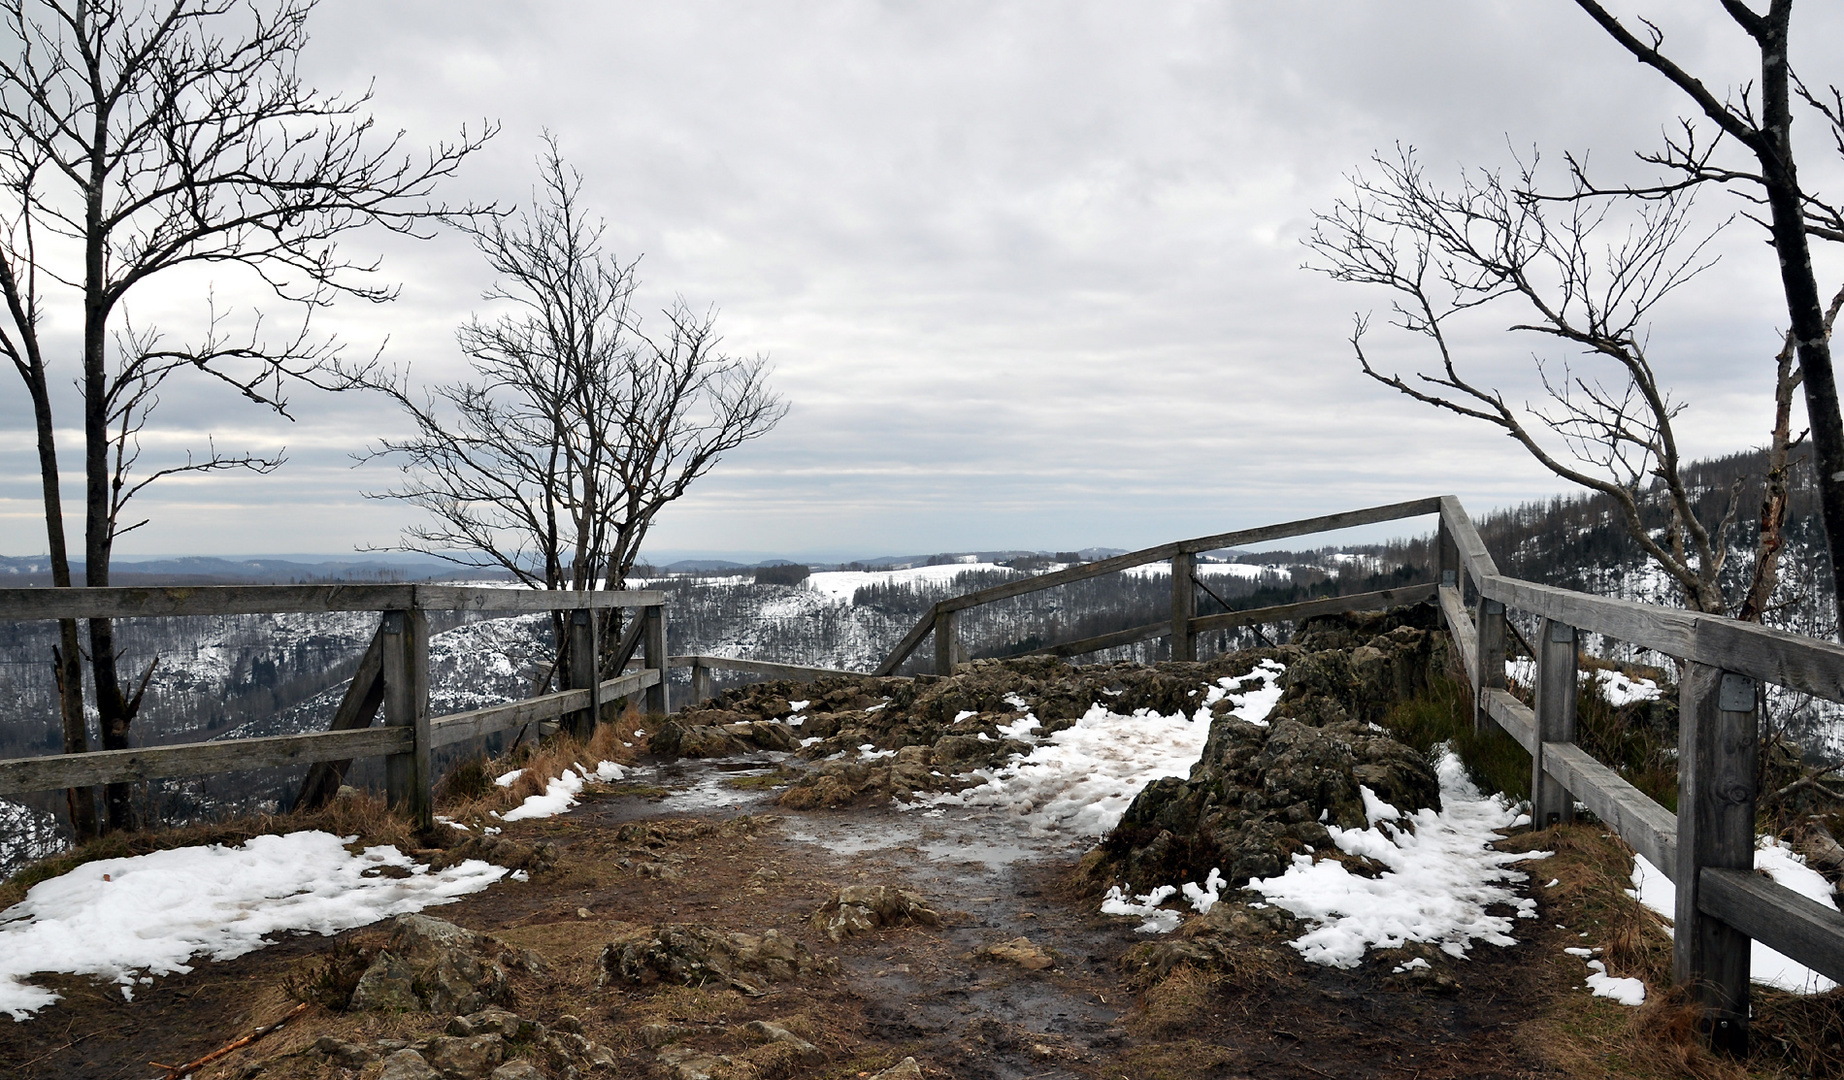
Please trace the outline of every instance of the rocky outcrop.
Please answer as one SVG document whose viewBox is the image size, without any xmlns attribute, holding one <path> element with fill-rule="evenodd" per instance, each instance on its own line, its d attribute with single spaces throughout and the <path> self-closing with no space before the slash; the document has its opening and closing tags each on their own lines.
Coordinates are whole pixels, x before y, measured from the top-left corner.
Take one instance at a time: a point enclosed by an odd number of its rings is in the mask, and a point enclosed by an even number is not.
<svg viewBox="0 0 1844 1080">
<path fill-rule="evenodd" d="M 377 1076 L 379 1080 L 540 1080 L 548 1074 L 531 1061 L 513 1056 L 528 1053 L 549 1067 L 549 1075 L 576 1076 L 588 1071 L 614 1068 L 618 1062 L 612 1051 L 583 1037 L 580 1023 L 574 1016 L 560 1016 L 549 1026 L 525 1018 L 503 1008 L 492 1007 L 451 1019 L 444 1034 L 408 1043 L 386 1038 L 369 1044 L 355 1043 L 329 1036 L 320 1038 L 312 1049 L 339 1070 L 358 1070 L 361 1076 Z"/>
<path fill-rule="evenodd" d="M 1409 609 L 1307 622 L 1293 644 L 1282 650 L 1284 693 L 1264 727 L 1223 712 L 1214 716 L 1206 747 L 1188 779 L 1167 778 L 1146 786 L 1089 863 L 1095 878 L 1143 885 L 1201 879 L 1219 868 L 1232 886 L 1281 872 L 1294 852 L 1332 847 L 1327 825 L 1359 829 L 1368 823 L 1362 789 L 1405 812 L 1440 805 L 1438 783 L 1426 758 L 1376 726 L 1392 706 L 1426 687 L 1429 671 L 1446 662 L 1446 641 L 1432 626 L 1431 608 Z"/>
<path fill-rule="evenodd" d="M 397 916 L 389 939 L 359 979 L 348 1006 L 355 1010 L 411 1011 L 420 1010 L 442 1013 L 470 1013 L 508 997 L 506 964 L 525 962 L 495 939 L 425 915 L 413 914 Z"/>
</svg>

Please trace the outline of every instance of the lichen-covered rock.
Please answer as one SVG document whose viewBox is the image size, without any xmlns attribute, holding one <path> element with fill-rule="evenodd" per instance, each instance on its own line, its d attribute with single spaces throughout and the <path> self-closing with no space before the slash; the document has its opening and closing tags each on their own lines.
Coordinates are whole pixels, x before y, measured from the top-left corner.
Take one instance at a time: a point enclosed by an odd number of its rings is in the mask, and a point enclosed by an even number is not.
<svg viewBox="0 0 1844 1080">
<path fill-rule="evenodd" d="M 423 914 L 398 915 L 387 943 L 361 977 L 353 993 L 350 1007 L 357 1010 L 409 1011 L 419 1009 L 440 1013 L 472 1013 L 507 996 L 507 974 L 496 958 L 505 950 L 497 940 Z"/>
<path fill-rule="evenodd" d="M 679 719 L 667 721 L 649 739 L 649 750 L 658 755 L 694 758 L 705 758 L 731 756 L 757 750 L 790 751 L 798 749 L 800 740 L 794 728 L 779 722 L 737 719 L 735 714 L 705 713 L 692 718 L 683 713 Z"/>
<path fill-rule="evenodd" d="M 406 1048 L 393 1053 L 384 1059 L 382 1069 L 377 1075 L 377 1080 L 444 1080 L 439 1072 L 435 1069 L 415 1050 Z"/>
<path fill-rule="evenodd" d="M 505 1059 L 505 1041 L 497 1034 L 488 1033 L 469 1037 L 440 1036 L 427 1040 L 421 1053 L 426 1062 L 440 1072 L 450 1077 L 461 1077 L 477 1080 L 484 1077 Z"/>
<path fill-rule="evenodd" d="M 826 902 L 812 917 L 811 921 L 817 929 L 835 943 L 849 937 L 871 932 L 880 928 L 907 923 L 938 927 L 941 921 L 939 914 L 926 906 L 921 896 L 908 890 L 882 885 L 876 886 L 850 886 L 842 889 Z"/>
<path fill-rule="evenodd" d="M 1368 824 L 1362 789 L 1406 812 L 1440 806 L 1438 781 L 1425 757 L 1374 725 L 1393 705 L 1425 687 L 1430 667 L 1446 661 L 1445 645 L 1420 609 L 1308 622 L 1299 639 L 1333 648 L 1309 649 L 1296 645 L 1282 650 L 1284 690 L 1266 725 L 1246 722 L 1220 707 L 1214 713 L 1206 746 L 1188 778 L 1162 778 L 1143 789 L 1088 866 L 1092 877 L 1146 886 L 1201 879 L 1219 868 L 1232 886 L 1282 872 L 1295 851 L 1332 848 L 1328 825 L 1358 829 Z M 1359 641 L 1353 623 L 1374 632 Z"/>
<path fill-rule="evenodd" d="M 728 987 L 750 994 L 760 994 L 768 983 L 791 980 L 822 966 L 805 945 L 773 929 L 758 935 L 730 932 L 706 924 L 673 924 L 636 930 L 606 945 L 599 959 L 598 986 L 617 981 L 641 986 L 662 982 L 690 986 Z"/>
</svg>

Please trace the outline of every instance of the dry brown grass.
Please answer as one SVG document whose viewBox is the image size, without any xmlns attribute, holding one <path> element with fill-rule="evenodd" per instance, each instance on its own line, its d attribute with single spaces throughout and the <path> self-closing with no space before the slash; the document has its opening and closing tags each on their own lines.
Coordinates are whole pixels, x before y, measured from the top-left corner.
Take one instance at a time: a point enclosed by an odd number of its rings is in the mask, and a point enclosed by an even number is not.
<svg viewBox="0 0 1844 1080">
<path fill-rule="evenodd" d="M 630 706 L 611 722 L 602 723 L 586 741 L 561 731 L 536 744 L 526 743 L 498 759 L 476 759 L 461 763 L 437 787 L 437 804 L 443 814 L 462 821 L 484 820 L 489 812 L 500 812 L 520 805 L 527 797 L 544 793 L 549 783 L 567 771 L 594 770 L 602 760 L 630 764 L 638 758 L 640 742 L 633 733 L 647 725 L 647 718 Z M 502 788 L 494 779 L 516 769 L 523 771 L 516 780 Z"/>
</svg>

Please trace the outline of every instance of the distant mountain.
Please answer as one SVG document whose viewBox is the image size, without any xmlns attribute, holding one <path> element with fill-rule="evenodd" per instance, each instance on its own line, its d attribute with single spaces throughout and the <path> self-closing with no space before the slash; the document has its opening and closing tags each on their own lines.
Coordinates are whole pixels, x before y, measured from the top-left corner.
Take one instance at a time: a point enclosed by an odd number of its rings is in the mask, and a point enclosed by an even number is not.
<svg viewBox="0 0 1844 1080">
<path fill-rule="evenodd" d="M 427 580 L 465 576 L 472 579 L 497 577 L 492 571 L 468 569 L 436 559 L 372 558 L 303 560 L 268 557 L 241 559 L 210 556 L 182 556 L 145 560 L 116 559 L 110 564 L 112 585 L 300 584 L 318 582 L 383 582 Z M 0 557 L 0 581 L 10 585 L 50 585 L 50 568 L 48 556 Z M 86 565 L 80 561 L 72 563 L 72 576 L 80 582 Z"/>
</svg>

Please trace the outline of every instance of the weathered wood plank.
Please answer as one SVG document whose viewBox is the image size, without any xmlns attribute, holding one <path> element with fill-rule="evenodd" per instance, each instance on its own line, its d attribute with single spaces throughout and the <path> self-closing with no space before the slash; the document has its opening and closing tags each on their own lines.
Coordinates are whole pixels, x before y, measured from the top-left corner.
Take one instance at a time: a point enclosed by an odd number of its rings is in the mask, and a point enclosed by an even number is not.
<svg viewBox="0 0 1844 1080">
<path fill-rule="evenodd" d="M 355 730 L 370 727 L 382 703 L 382 631 L 375 632 L 345 692 L 329 727 L 331 731 Z M 304 778 L 295 803 L 296 809 L 313 809 L 324 805 L 334 798 L 351 764 L 351 759 L 318 762 L 311 766 Z"/>
<path fill-rule="evenodd" d="M 646 668 L 664 672 L 667 662 L 667 638 L 665 609 L 662 603 L 646 607 L 639 617 L 644 626 L 644 639 L 643 657 Z M 649 713 L 664 714 L 670 711 L 669 681 L 660 677 L 647 687 L 644 706 Z"/>
<path fill-rule="evenodd" d="M 587 708 L 592 697 L 589 687 L 556 692 L 501 705 L 442 716 L 430 722 L 430 739 L 433 747 L 441 747 L 525 725 L 557 718 Z M 610 700 L 644 689 L 658 679 L 658 674 L 650 668 L 602 682 L 600 688 L 603 700 Z"/>
<path fill-rule="evenodd" d="M 691 667 L 691 689 L 689 705 L 697 705 L 710 699 L 714 693 L 712 667 L 701 663 L 694 663 Z"/>
<path fill-rule="evenodd" d="M 1441 586 L 1438 591 L 1439 601 L 1450 635 L 1460 650 L 1463 669 L 1470 680 L 1476 678 L 1478 650 L 1478 634 L 1471 615 L 1465 609 L 1461 590 L 1454 586 Z M 1472 686 L 1473 691 L 1476 697 L 1480 688 Z"/>
<path fill-rule="evenodd" d="M 942 605 L 937 605 L 933 632 L 934 660 L 933 672 L 938 676 L 952 675 L 956 665 L 956 648 L 958 641 L 955 610 Z"/>
<path fill-rule="evenodd" d="M 1432 582 L 1402 588 L 1214 614 L 1191 619 L 1189 624 L 1193 636 L 1211 631 L 1265 623 L 1295 621 L 1313 616 L 1367 610 L 1379 610 L 1432 599 L 1438 590 Z M 1076 656 L 1166 636 L 1172 631 L 1170 623 L 1160 622 L 1046 647 L 1024 655 Z"/>
<path fill-rule="evenodd" d="M 1171 558 L 1171 591 L 1170 658 L 1175 661 L 1196 661 L 1195 637 L 1190 622 L 1196 618 L 1196 589 L 1193 576 L 1195 555 L 1189 552 L 1180 552 Z"/>
<path fill-rule="evenodd" d="M 883 662 L 874 669 L 873 674 L 880 676 L 892 675 L 909 657 L 934 628 L 934 621 L 939 605 L 931 607 L 899 642 Z"/>
<path fill-rule="evenodd" d="M 668 662 L 670 668 L 704 668 L 708 670 L 731 670 L 774 677 L 808 681 L 828 676 L 865 674 L 859 672 L 704 655 L 672 656 Z"/>
<path fill-rule="evenodd" d="M 1618 835 L 1668 877 L 1675 878 L 1677 871 L 1677 817 L 1575 744 L 1551 742 L 1543 745 L 1544 769 Z"/>
<path fill-rule="evenodd" d="M 1844 915 L 1755 873 L 1735 869 L 1707 868 L 1700 873 L 1699 910 L 1832 979 L 1844 983 Z"/>
<path fill-rule="evenodd" d="M 1583 630 L 1600 633 L 1671 656 L 1708 664 L 1764 682 L 1771 682 L 1836 701 L 1844 701 L 1844 646 L 1723 617 L 1594 596 L 1494 575 L 1478 582 L 1481 592 L 1517 609 L 1564 621 Z"/>
<path fill-rule="evenodd" d="M 1534 751 L 1537 745 L 1534 713 L 1507 690 L 1501 689 L 1488 689 L 1481 694 L 1488 715 L 1529 752 Z"/>
<path fill-rule="evenodd" d="M 1436 598 L 1437 586 L 1431 582 L 1406 587 L 1214 614 L 1191 619 L 1190 626 L 1193 634 L 1248 625 L 1273 622 L 1296 621 L 1307 617 L 1356 611 L 1379 610 L 1421 602 Z"/>
<path fill-rule="evenodd" d="M 1459 500 L 1452 496 L 1443 496 L 1437 500 L 1442 521 L 1465 571 L 1477 582 L 1484 577 L 1497 575 L 1499 570 Z"/>
<path fill-rule="evenodd" d="M 1753 681 L 1707 664 L 1691 662 L 1680 673 L 1679 794 L 1676 909 L 1674 922 L 1673 979 L 1703 1009 L 1707 1033 L 1715 1046 L 1741 1055 L 1747 1051 L 1749 1015 L 1750 947 L 1748 936 L 1727 922 L 1702 913 L 1699 897 L 1704 868 L 1752 871 L 1755 839 L 1755 772 L 1758 732 Z"/>
<path fill-rule="evenodd" d="M 402 728 L 369 728 L 356 730 L 230 740 L 0 761 L 0 795 L 170 777 L 194 776 L 401 753 L 409 748 L 411 734 Z"/>
<path fill-rule="evenodd" d="M 1475 732 L 1482 734 L 1488 721 L 1483 705 L 1482 694 L 1506 686 L 1505 662 L 1508 622 L 1504 604 L 1481 595 L 1475 607 L 1476 654 L 1474 658 L 1475 666 L 1469 670 L 1475 693 L 1474 723 Z"/>
<path fill-rule="evenodd" d="M 657 590 L 540 590 L 510 587 L 416 585 L 416 604 L 426 610 L 454 610 L 484 612 L 521 613 L 586 609 L 639 608 L 664 603 L 664 594 Z"/>
<path fill-rule="evenodd" d="M 1093 637 L 1046 647 L 1022 655 L 1035 656 L 1045 655 L 1065 657 L 1076 656 L 1162 637 L 1170 633 L 1170 623 L 1161 622 L 1144 625 Z"/>
<path fill-rule="evenodd" d="M 1046 574 L 994 586 L 940 602 L 940 608 L 958 610 L 1111 573 L 1149 563 L 1166 561 L 1183 552 L 1198 552 L 1336 530 L 1441 512 L 1441 499 L 1427 498 L 1167 543 Z"/>
<path fill-rule="evenodd" d="M 392 808 L 406 814 L 419 829 L 433 827 L 433 774 L 429 725 L 428 636 L 427 616 L 418 609 L 386 611 L 381 629 L 382 645 L 381 659 L 384 724 L 411 732 L 411 746 L 404 752 L 387 756 L 385 764 L 387 800 Z"/>
<path fill-rule="evenodd" d="M 573 711 L 563 720 L 563 726 L 578 738 L 587 738 L 600 718 L 599 694 L 595 692 L 599 659 L 599 620 L 594 612 L 585 610 L 571 611 L 565 621 L 569 645 L 569 653 L 566 674 L 568 688 L 591 691 L 582 708 Z"/>
<path fill-rule="evenodd" d="M 1546 618 L 1539 630 L 1536 685 L 1534 689 L 1534 713 L 1536 752 L 1532 754 L 1531 816 L 1538 828 L 1572 821 L 1575 802 L 1571 790 L 1548 773 L 1544 756 L 1548 744 L 1573 744 L 1576 738 L 1578 686 L 1577 636 L 1574 627 Z M 1503 680 L 1504 666 L 1500 659 L 1495 672 Z"/>
<path fill-rule="evenodd" d="M 170 587 L 47 588 L 0 588 L 0 620 L 250 614 L 292 612 L 380 611 L 390 609 L 454 610 L 517 613 L 587 608 L 640 607 L 663 602 L 663 593 L 651 590 L 594 590 L 579 592 L 409 584 L 333 584 Z"/>
</svg>

